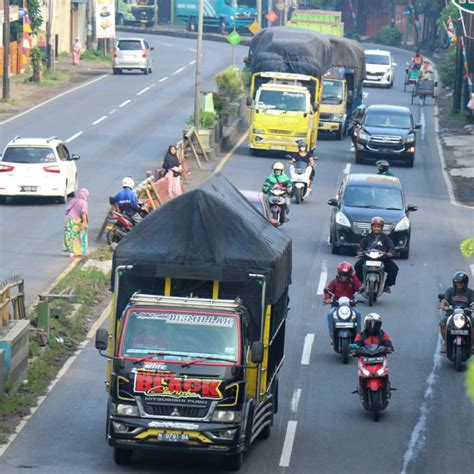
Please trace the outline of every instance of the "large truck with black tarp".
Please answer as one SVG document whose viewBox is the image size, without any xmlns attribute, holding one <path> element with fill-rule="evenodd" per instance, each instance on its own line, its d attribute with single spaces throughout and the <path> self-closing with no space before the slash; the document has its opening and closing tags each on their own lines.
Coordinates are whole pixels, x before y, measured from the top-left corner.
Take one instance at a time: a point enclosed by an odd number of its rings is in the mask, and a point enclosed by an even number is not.
<svg viewBox="0 0 474 474">
<path fill-rule="evenodd" d="M 288 306 L 288 289 L 291 278 L 291 239 L 272 226 L 223 176 L 215 175 L 199 188 L 189 191 L 161 206 L 127 234 L 117 247 L 113 255 L 112 308 L 109 329 L 101 328 L 96 335 L 96 347 L 107 359 L 106 387 L 109 392 L 106 421 L 106 440 L 114 449 L 115 462 L 122 465 L 131 462 L 133 450 L 144 448 L 181 453 L 188 452 L 223 456 L 229 469 L 239 470 L 244 453 L 256 438 L 268 438 L 278 406 L 278 375 L 284 359 L 285 328 Z"/>
<path fill-rule="evenodd" d="M 299 141 L 306 141 L 312 150 L 316 146 L 317 140 L 322 83 L 321 79 L 331 66 L 331 48 L 329 40 L 323 35 L 310 31 L 284 27 L 272 27 L 261 31 L 252 39 L 246 64 L 252 75 L 250 89 L 250 95 L 246 101 L 249 108 L 248 120 L 249 124 L 249 146 L 254 155 L 263 150 L 279 150 L 287 152 L 297 151 Z"/>
</svg>

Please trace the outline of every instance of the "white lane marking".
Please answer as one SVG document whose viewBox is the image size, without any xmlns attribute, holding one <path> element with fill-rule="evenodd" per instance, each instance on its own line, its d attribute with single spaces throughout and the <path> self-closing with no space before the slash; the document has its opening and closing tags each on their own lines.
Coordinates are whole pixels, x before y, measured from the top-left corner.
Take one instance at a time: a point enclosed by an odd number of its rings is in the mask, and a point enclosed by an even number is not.
<svg viewBox="0 0 474 474">
<path fill-rule="evenodd" d="M 25 111 L 15 115 L 1 122 L 0 121 L 0 125 L 2 125 L 21 117 L 49 103 L 57 99 L 75 91 L 92 84 L 109 76 L 109 74 L 105 74 L 92 80 L 57 95 L 41 103 L 36 105 Z"/>
<path fill-rule="evenodd" d="M 474 278 L 474 264 L 470 264 L 470 268 L 471 274 Z"/>
<path fill-rule="evenodd" d="M 422 140 L 425 140 L 426 124 L 424 109 L 421 109 L 420 121 L 421 125 L 421 136 Z"/>
<path fill-rule="evenodd" d="M 318 295 L 322 295 L 324 293 L 324 289 L 326 284 L 328 272 L 327 271 L 327 264 L 325 260 L 323 260 L 322 264 L 322 268 L 319 282 L 317 292 Z"/>
<path fill-rule="evenodd" d="M 188 51 L 195 52 L 198 50 L 192 48 L 188 48 Z"/>
<path fill-rule="evenodd" d="M 171 75 L 175 75 L 183 71 L 184 71 L 185 67 L 182 67 L 180 68 L 171 74 Z"/>
<path fill-rule="evenodd" d="M 429 412 L 430 412 L 434 394 L 434 387 L 437 377 L 436 373 L 441 363 L 442 358 L 440 353 L 441 343 L 441 337 L 439 334 L 433 358 L 433 365 L 430 373 L 426 380 L 426 386 L 422 402 L 420 407 L 418 420 L 412 431 L 406 452 L 404 453 L 401 474 L 406 474 L 408 466 L 416 457 L 424 445 L 426 438 L 426 430 Z"/>
<path fill-rule="evenodd" d="M 126 100 L 119 105 L 119 107 L 123 107 L 127 105 L 127 104 L 131 102 L 131 101 L 132 100 L 128 99 Z"/>
<path fill-rule="evenodd" d="M 288 423 L 284 442 L 281 456 L 279 466 L 284 467 L 289 467 L 295 436 L 296 433 L 297 423 L 296 421 L 288 421 Z"/>
<path fill-rule="evenodd" d="M 150 86 L 147 87 L 138 92 L 136 95 L 139 96 L 146 92 L 150 89 Z"/>
<path fill-rule="evenodd" d="M 158 44 L 166 46 L 173 46 L 172 44 L 163 42 L 158 42 Z"/>
<path fill-rule="evenodd" d="M 167 80 L 168 78 L 169 77 L 164 77 L 160 79 L 159 82 L 162 82 Z"/>
<path fill-rule="evenodd" d="M 189 61 L 189 65 L 191 65 L 195 64 L 196 61 L 194 60 L 190 62 Z"/>
<path fill-rule="evenodd" d="M 351 163 L 347 163 L 343 171 L 344 174 L 349 174 L 351 170 Z"/>
<path fill-rule="evenodd" d="M 110 111 L 109 114 L 110 115 L 114 114 L 115 112 L 116 114 L 117 109 L 114 109 Z"/>
<path fill-rule="evenodd" d="M 66 138 L 65 143 L 67 143 L 71 142 L 77 138 L 81 135 L 82 135 L 83 131 L 80 131 L 76 133 L 67 139 Z"/>
<path fill-rule="evenodd" d="M 290 403 L 290 410 L 294 413 L 296 413 L 298 409 L 299 402 L 301 397 L 302 390 L 301 388 L 297 388 L 294 392 Z"/>
<path fill-rule="evenodd" d="M 308 333 L 305 338 L 305 340 L 302 354 L 301 363 L 303 365 L 309 365 L 310 361 L 311 353 L 311 351 L 315 336 L 313 333 Z"/>
<path fill-rule="evenodd" d="M 92 125 L 96 125 L 103 121 L 107 119 L 107 115 L 106 117 L 105 115 L 101 117 L 92 123 Z"/>
</svg>

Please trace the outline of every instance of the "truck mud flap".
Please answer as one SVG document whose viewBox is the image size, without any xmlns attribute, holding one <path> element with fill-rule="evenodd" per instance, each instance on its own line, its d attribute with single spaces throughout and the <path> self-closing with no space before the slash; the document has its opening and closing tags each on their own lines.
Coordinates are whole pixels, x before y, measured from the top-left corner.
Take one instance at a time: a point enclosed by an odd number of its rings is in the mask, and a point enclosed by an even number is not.
<svg viewBox="0 0 474 474">
<path fill-rule="evenodd" d="M 259 435 L 263 429 L 267 426 L 272 423 L 273 419 L 273 397 L 270 397 L 264 404 L 256 408 L 252 422 L 252 429 L 250 441 L 251 445 Z"/>
</svg>

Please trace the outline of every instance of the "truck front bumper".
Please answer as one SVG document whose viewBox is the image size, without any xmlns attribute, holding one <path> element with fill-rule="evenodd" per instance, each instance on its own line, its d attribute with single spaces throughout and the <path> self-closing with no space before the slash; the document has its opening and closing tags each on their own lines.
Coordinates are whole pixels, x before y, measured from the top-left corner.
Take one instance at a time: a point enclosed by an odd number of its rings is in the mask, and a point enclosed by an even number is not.
<svg viewBox="0 0 474 474">
<path fill-rule="evenodd" d="M 323 132 L 335 132 L 339 131 L 342 127 L 342 123 L 340 122 L 324 121 L 320 121 L 318 125 L 318 129 Z"/>
<path fill-rule="evenodd" d="M 308 143 L 309 138 L 307 135 L 303 136 L 295 136 L 291 135 L 285 136 L 258 134 L 250 132 L 249 137 L 249 145 L 251 149 L 281 151 L 296 152 L 298 149 L 298 142 L 302 140 L 306 141 Z"/>
</svg>

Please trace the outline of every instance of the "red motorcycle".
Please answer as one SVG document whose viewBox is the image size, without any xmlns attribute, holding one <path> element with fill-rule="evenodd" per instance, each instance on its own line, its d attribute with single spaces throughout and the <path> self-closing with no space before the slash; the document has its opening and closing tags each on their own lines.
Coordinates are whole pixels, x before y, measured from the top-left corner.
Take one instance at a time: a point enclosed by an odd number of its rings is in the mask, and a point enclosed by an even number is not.
<svg viewBox="0 0 474 474">
<path fill-rule="evenodd" d="M 120 212 L 117 207 L 109 213 L 109 221 L 106 227 L 107 232 L 106 236 L 107 242 L 111 249 L 113 250 L 124 236 L 137 224 L 130 216 Z M 143 218 L 147 216 L 150 211 L 149 204 L 146 202 L 140 202 L 140 208 L 139 215 Z"/>
<path fill-rule="evenodd" d="M 391 388 L 389 377 L 389 371 L 387 363 L 387 354 L 394 351 L 384 346 L 371 345 L 360 347 L 356 344 L 352 344 L 348 347 L 352 350 L 352 355 L 359 358 L 358 363 L 358 370 L 359 382 L 358 389 L 351 393 L 358 393 L 364 409 L 371 412 L 375 422 L 380 420 L 380 412 L 387 408 L 392 391 L 397 389 Z"/>
</svg>

